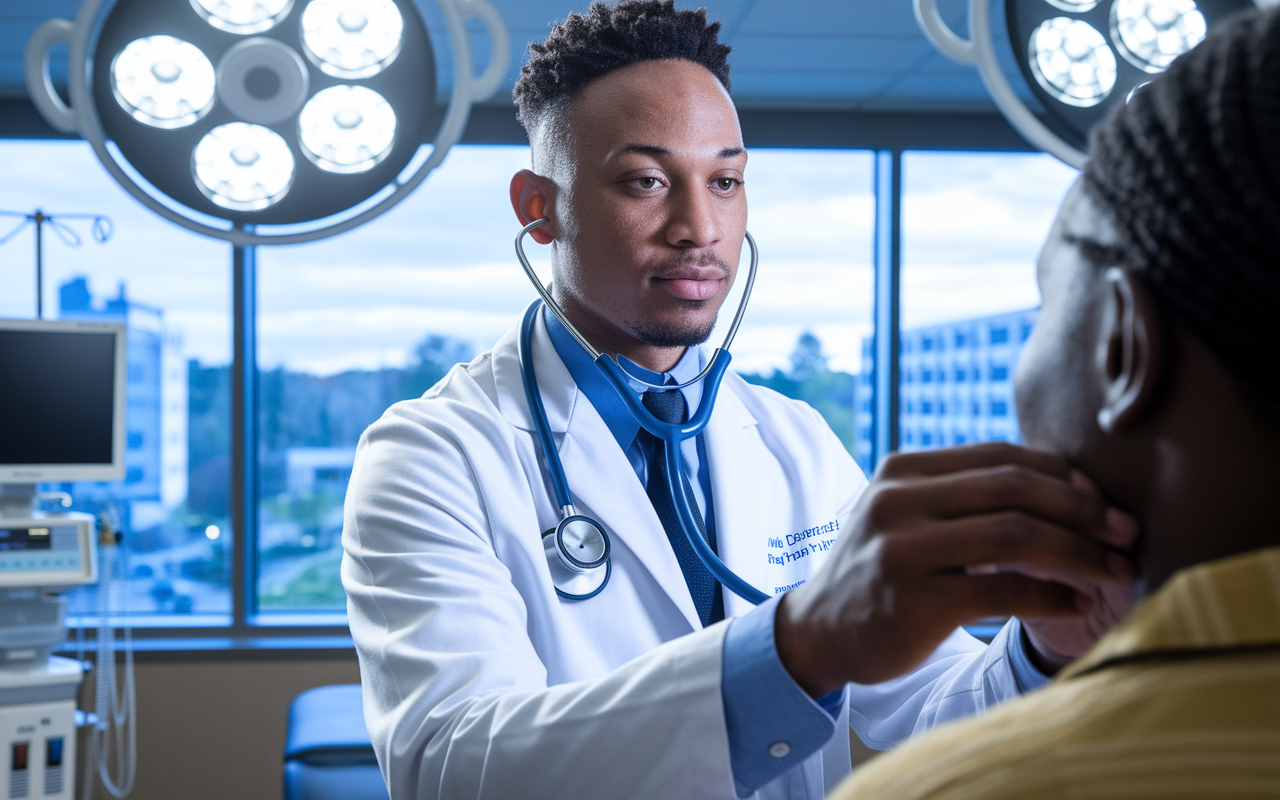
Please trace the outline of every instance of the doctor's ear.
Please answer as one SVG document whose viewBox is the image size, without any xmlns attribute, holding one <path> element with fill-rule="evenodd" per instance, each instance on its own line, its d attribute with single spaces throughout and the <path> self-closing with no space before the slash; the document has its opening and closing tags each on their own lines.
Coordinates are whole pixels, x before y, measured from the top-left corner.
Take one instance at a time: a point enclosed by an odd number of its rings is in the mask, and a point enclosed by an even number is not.
<svg viewBox="0 0 1280 800">
<path fill-rule="evenodd" d="M 556 237 L 555 219 L 551 217 L 555 187 L 552 181 L 529 170 L 525 169 L 518 172 L 513 176 L 510 186 L 510 197 L 513 208 L 522 226 L 539 219 L 548 218 L 549 222 L 529 234 L 537 243 L 545 245 L 551 243 Z"/>
<path fill-rule="evenodd" d="M 1101 317 L 1101 336 L 1096 366 L 1103 390 L 1103 404 L 1096 415 L 1099 428 L 1108 435 L 1124 432 L 1148 413 L 1155 401 L 1167 351 L 1166 332 L 1160 318 L 1158 308 L 1150 291 L 1142 281 L 1127 271 L 1112 267 L 1105 274 L 1107 294 Z"/>
</svg>

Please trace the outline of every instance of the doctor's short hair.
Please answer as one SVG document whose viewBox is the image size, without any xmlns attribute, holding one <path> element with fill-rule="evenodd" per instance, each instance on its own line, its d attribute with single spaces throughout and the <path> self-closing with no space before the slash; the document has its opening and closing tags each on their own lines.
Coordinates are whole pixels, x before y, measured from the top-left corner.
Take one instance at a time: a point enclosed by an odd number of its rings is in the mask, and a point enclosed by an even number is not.
<svg viewBox="0 0 1280 800">
<path fill-rule="evenodd" d="M 1119 248 L 1082 242 L 1082 254 L 1097 266 L 1120 265 L 1144 279 L 1166 315 L 1180 323 L 1206 346 L 1278 426 L 1280 421 L 1280 329 L 1274 318 L 1280 303 L 1280 8 L 1265 12 L 1247 12 L 1222 25 L 1094 129 L 1083 179 L 1086 193 L 1117 226 Z"/>
<path fill-rule="evenodd" d="M 624 0 L 613 7 L 593 1 L 586 14 L 571 14 L 564 22 L 555 24 L 544 43 L 530 43 L 528 56 L 513 90 L 518 118 L 528 134 L 537 158 L 547 121 L 562 116 L 574 98 L 592 81 L 616 69 L 647 60 L 686 60 L 707 68 L 729 91 L 730 87 L 728 56 L 732 48 L 719 42 L 720 22 L 707 22 L 706 9 L 676 10 L 673 0 Z"/>
</svg>

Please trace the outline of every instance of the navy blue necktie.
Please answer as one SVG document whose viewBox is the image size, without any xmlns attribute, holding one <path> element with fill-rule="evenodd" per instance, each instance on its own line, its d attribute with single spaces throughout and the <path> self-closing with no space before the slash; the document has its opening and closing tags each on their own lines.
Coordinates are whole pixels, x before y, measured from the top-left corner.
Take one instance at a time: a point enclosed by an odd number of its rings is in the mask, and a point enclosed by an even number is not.
<svg viewBox="0 0 1280 800">
<path fill-rule="evenodd" d="M 703 626 L 725 619 L 723 600 L 719 584 L 696 555 L 679 522 L 674 501 L 667 489 L 666 443 L 642 428 L 637 435 L 650 447 L 651 455 L 648 465 L 647 493 L 672 546 Z M 679 423 L 684 421 L 687 407 L 681 391 L 648 391 L 643 396 L 643 404 L 662 422 Z M 709 536 L 690 484 L 682 470 L 678 480 L 689 501 L 700 533 L 714 552 L 717 548 L 714 536 Z"/>
</svg>

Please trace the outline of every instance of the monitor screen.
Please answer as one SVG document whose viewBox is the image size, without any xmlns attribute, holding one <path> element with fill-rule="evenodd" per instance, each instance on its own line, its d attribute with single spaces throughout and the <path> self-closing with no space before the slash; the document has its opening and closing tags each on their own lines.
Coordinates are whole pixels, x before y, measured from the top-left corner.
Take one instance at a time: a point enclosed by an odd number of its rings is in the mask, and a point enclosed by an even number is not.
<svg viewBox="0 0 1280 800">
<path fill-rule="evenodd" d="M 41 322 L 0 320 L 0 482 L 26 482 L 72 480 L 108 480 L 122 478 L 122 455 L 119 451 L 123 422 L 124 325 L 96 323 Z"/>
</svg>

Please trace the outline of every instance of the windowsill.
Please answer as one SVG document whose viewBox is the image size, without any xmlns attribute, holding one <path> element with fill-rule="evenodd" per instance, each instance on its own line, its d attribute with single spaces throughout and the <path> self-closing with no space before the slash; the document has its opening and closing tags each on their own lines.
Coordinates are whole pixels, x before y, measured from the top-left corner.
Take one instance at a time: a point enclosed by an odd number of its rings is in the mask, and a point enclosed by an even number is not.
<svg viewBox="0 0 1280 800">
<path fill-rule="evenodd" d="M 325 612 L 261 613 L 250 617 L 247 625 L 235 626 L 228 615 L 147 615 L 112 619 L 117 650 L 123 647 L 122 624 L 128 624 L 133 650 L 140 661 L 348 657 L 354 654 L 354 646 L 344 613 Z M 58 655 L 74 657 L 78 650 L 92 658 L 96 653 L 96 620 L 70 620 L 67 641 L 55 651 Z M 85 623 L 83 642 L 78 642 L 75 622 Z"/>
<path fill-rule="evenodd" d="M 354 643 L 349 634 L 318 634 L 312 635 L 271 636 L 254 635 L 240 636 L 182 636 L 135 638 L 132 643 L 136 661 L 143 662 L 240 660 L 282 660 L 343 658 L 354 657 Z M 78 652 L 74 641 L 69 641 L 53 651 L 55 655 L 74 658 Z M 96 642 L 87 640 L 83 651 L 86 658 L 96 657 Z M 124 642 L 116 640 L 117 654 L 121 651 Z"/>
</svg>

